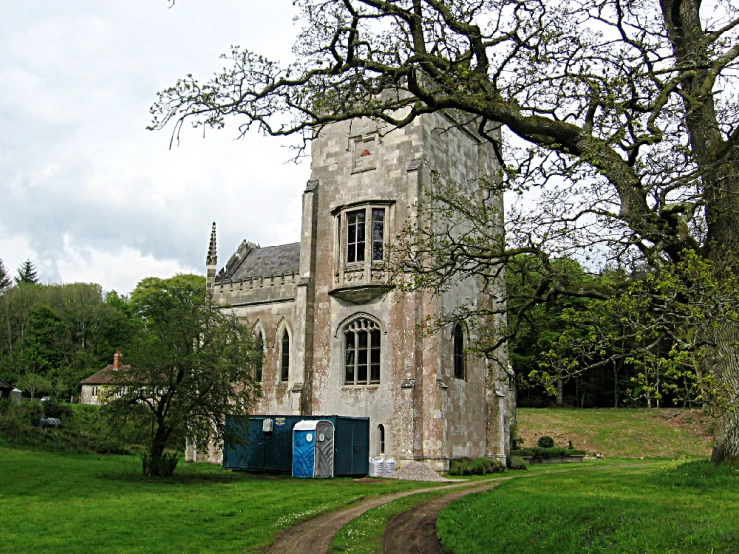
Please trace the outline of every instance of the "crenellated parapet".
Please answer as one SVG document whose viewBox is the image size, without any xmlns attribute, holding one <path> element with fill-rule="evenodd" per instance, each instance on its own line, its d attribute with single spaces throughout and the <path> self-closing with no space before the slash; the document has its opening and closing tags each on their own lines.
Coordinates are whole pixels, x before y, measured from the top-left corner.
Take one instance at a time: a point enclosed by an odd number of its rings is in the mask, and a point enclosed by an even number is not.
<svg viewBox="0 0 739 554">
<path fill-rule="evenodd" d="M 300 275 L 296 272 L 277 275 L 250 277 L 218 283 L 215 287 L 214 294 L 214 299 L 222 305 L 239 306 L 272 302 L 281 302 L 295 300 L 297 287 L 300 282 Z"/>
</svg>

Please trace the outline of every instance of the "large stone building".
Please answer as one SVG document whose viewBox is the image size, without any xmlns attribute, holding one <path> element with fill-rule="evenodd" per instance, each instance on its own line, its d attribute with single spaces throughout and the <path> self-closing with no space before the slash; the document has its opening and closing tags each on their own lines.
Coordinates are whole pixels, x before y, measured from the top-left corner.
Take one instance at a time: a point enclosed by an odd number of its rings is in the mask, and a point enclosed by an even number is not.
<svg viewBox="0 0 739 554">
<path fill-rule="evenodd" d="M 217 301 L 232 310 L 262 336 L 265 347 L 264 366 L 255 369 L 264 393 L 254 409 L 255 414 L 338 415 L 370 418 L 370 452 L 394 457 L 401 466 L 409 460 L 421 460 L 438 470 L 447 469 L 450 458 L 487 456 L 503 458 L 508 447 L 508 386 L 493 364 L 467 354 L 466 345 L 473 339 L 463 324 L 429 333 L 421 324 L 439 311 L 473 303 L 492 302 L 492 294 L 483 291 L 480 284 L 470 279 L 435 297 L 428 293 L 403 293 L 393 287 L 382 263 L 388 244 L 417 209 L 423 183 L 430 183 L 433 171 L 465 188 L 498 169 L 490 144 L 445 114 L 429 114 L 398 130 L 368 119 L 331 124 L 312 143 L 312 174 L 303 195 L 301 242 L 263 248 L 244 240 L 223 269 L 217 271 L 215 223 L 207 261 L 207 283 Z"/>
</svg>

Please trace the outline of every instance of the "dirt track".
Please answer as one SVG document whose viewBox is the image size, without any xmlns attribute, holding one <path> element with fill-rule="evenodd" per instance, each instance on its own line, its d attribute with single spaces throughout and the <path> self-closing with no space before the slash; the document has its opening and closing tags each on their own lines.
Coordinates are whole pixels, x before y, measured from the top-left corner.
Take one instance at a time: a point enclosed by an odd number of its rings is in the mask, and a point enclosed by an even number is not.
<svg viewBox="0 0 739 554">
<path fill-rule="evenodd" d="M 440 554 L 444 553 L 436 532 L 436 521 L 441 510 L 452 502 L 470 493 L 483 491 L 495 487 L 498 483 L 485 486 L 472 488 L 448 494 L 415 507 L 392 518 L 387 524 L 383 539 L 383 551 L 387 554 Z"/>
<path fill-rule="evenodd" d="M 466 481 L 461 483 L 427 488 L 377 497 L 338 512 L 327 513 L 305 521 L 294 527 L 284 529 L 276 538 L 274 543 L 266 550 L 266 554 L 328 554 L 330 544 L 338 531 L 345 525 L 368 510 L 403 497 L 430 491 L 464 488 L 418 506 L 406 512 L 399 514 L 388 522 L 383 539 L 383 549 L 386 554 L 404 554 L 417 553 L 441 554 L 443 551 L 436 534 L 436 520 L 440 511 L 448 504 L 461 497 L 471 493 L 490 489 L 505 481 L 516 478 L 524 478 L 551 473 L 562 473 L 575 470 L 578 468 L 568 468 L 559 470 L 552 470 L 530 475 L 522 475 L 514 477 L 500 477 L 477 481 L 472 483 Z M 644 464 L 623 464 L 618 467 L 630 467 Z"/>
<path fill-rule="evenodd" d="M 360 504 L 338 512 L 327 513 L 305 521 L 297 526 L 283 530 L 276 538 L 274 543 L 266 550 L 266 554 L 327 554 L 331 543 L 337 532 L 345 525 L 368 510 L 403 497 L 430 491 L 453 489 L 466 486 L 466 490 L 452 494 L 455 498 L 474 491 L 483 490 L 492 486 L 486 481 L 479 481 L 473 484 L 466 482 L 443 486 L 438 486 L 406 492 L 387 495 L 371 499 Z M 389 554 L 395 552 L 411 552 L 404 547 L 400 550 L 385 550 Z M 435 516 L 433 522 L 433 539 L 438 543 L 435 532 Z M 450 498 L 449 502 L 453 501 L 452 495 L 447 495 L 437 500 L 443 500 Z M 432 552 L 428 550 L 418 550 L 415 552 Z M 422 515 L 417 519 L 421 525 Z M 435 515 L 443 506 L 441 504 Z"/>
</svg>

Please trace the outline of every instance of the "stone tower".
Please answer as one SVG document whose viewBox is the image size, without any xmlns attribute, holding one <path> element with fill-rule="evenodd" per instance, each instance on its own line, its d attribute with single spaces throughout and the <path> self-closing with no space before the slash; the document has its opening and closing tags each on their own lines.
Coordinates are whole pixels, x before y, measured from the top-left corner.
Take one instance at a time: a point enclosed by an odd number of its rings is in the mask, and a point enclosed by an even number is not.
<svg viewBox="0 0 739 554">
<path fill-rule="evenodd" d="M 394 456 L 401 466 L 411 460 L 421 460 L 437 470 L 447 469 L 450 458 L 487 456 L 506 457 L 508 428 L 507 382 L 492 365 L 467 353 L 467 345 L 476 339 L 464 324 L 428 333 L 422 323 L 444 309 L 495 302 L 478 281 L 462 281 L 438 296 L 422 293 L 403 294 L 392 284 L 383 263 L 389 244 L 407 221 L 423 208 L 422 186 L 438 175 L 462 187 L 473 187 L 478 179 L 499 171 L 491 145 L 447 113 L 425 114 L 403 129 L 392 129 L 375 120 L 361 119 L 327 125 L 312 142 L 311 178 L 304 192 L 300 243 L 260 248 L 245 241 L 214 279 L 213 296 L 245 320 L 265 341 L 265 361 L 261 373 L 263 394 L 254 413 L 265 414 L 341 415 L 370 418 L 370 453 Z M 215 230 L 211 246 L 215 260 Z"/>
</svg>

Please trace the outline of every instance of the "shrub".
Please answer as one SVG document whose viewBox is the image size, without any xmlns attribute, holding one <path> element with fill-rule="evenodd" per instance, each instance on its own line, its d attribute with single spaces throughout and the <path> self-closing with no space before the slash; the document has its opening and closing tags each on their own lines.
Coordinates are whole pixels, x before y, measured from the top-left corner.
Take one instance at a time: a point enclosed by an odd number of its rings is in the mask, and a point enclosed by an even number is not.
<svg viewBox="0 0 739 554">
<path fill-rule="evenodd" d="M 536 459 L 565 458 L 571 455 L 584 455 L 587 453 L 583 450 L 571 449 L 556 447 L 548 448 L 534 447 L 519 449 L 516 453 L 521 456 L 530 456 Z"/>
<path fill-rule="evenodd" d="M 99 416 L 98 406 L 69 405 L 60 404 L 52 400 L 45 402 L 27 402 L 17 405 L 5 400 L 0 403 L 0 437 L 12 445 L 38 447 L 60 451 L 91 451 L 102 454 L 138 454 L 141 450 L 137 436 L 141 427 L 140 423 L 133 421 L 119 423 L 114 428 Z M 42 416 L 63 419 L 64 427 L 46 429 L 33 425 Z"/>
<path fill-rule="evenodd" d="M 473 460 L 468 458 L 461 458 L 463 459 L 451 460 L 450 464 L 449 475 L 459 476 L 472 475 L 481 475 L 497 473 L 502 473 L 507 469 L 500 461 L 487 458 L 478 458 Z"/>
<path fill-rule="evenodd" d="M 554 447 L 554 440 L 549 436 L 544 435 L 544 436 L 539 437 L 537 441 L 537 446 L 541 448 L 549 448 Z"/>
<path fill-rule="evenodd" d="M 170 453 L 165 452 L 159 461 L 154 460 L 148 453 L 141 454 L 143 474 L 148 477 L 152 476 L 167 477 L 172 475 L 181 457 L 175 452 Z"/>
<path fill-rule="evenodd" d="M 509 468 L 512 470 L 525 470 L 528 468 L 528 464 L 522 457 L 518 456 L 511 456 L 509 464 Z"/>
<path fill-rule="evenodd" d="M 55 399 L 51 399 L 43 403 L 43 415 L 48 418 L 56 418 L 60 419 L 66 424 L 68 419 L 73 417 L 74 411 L 68 404 L 61 404 Z"/>
</svg>

